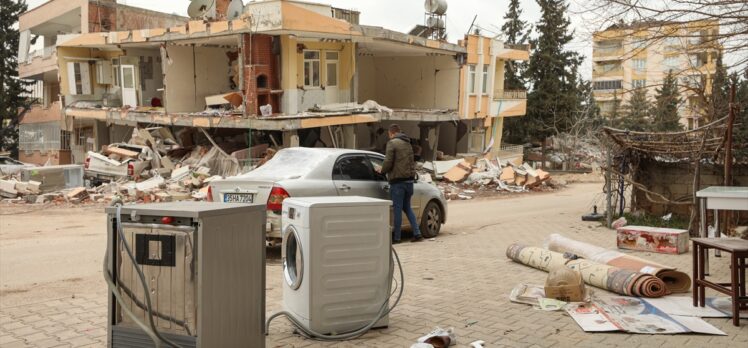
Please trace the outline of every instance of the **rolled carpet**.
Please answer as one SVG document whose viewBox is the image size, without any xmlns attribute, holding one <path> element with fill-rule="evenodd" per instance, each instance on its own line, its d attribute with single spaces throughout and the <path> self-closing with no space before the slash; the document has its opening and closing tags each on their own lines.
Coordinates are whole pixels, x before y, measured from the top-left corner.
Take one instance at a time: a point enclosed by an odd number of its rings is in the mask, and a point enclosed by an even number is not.
<svg viewBox="0 0 748 348">
<path fill-rule="evenodd" d="M 568 238 L 558 234 L 551 234 L 546 241 L 546 248 L 550 250 L 562 253 L 567 252 L 592 261 L 626 269 L 654 275 L 662 280 L 670 292 L 689 292 L 691 285 L 691 280 L 689 275 L 684 272 L 678 271 L 673 267 L 667 266 L 634 256 Z"/>
<path fill-rule="evenodd" d="M 660 297 L 669 293 L 663 281 L 652 275 L 611 266 L 584 259 L 576 259 L 568 258 L 563 254 L 537 247 L 531 247 L 519 244 L 511 244 L 506 251 L 506 256 L 516 262 L 547 272 L 558 267 L 568 267 L 580 272 L 585 283 L 622 295 L 642 297 Z"/>
</svg>

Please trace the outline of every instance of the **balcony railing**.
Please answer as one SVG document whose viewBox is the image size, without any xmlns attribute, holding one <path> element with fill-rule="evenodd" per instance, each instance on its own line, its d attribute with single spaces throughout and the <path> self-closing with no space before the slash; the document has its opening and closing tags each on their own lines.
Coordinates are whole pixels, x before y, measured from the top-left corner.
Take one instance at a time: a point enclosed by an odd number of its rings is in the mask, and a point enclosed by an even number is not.
<svg viewBox="0 0 748 348">
<path fill-rule="evenodd" d="M 505 43 L 504 48 L 511 49 L 515 50 L 528 51 L 531 49 L 531 45 L 529 44 L 506 44 Z"/>
<path fill-rule="evenodd" d="M 525 90 L 505 90 L 501 91 L 498 91 L 494 93 L 494 95 L 493 99 L 496 100 L 519 99 L 527 99 L 527 91 Z"/>
<path fill-rule="evenodd" d="M 48 46 L 50 47 L 45 47 L 42 49 L 35 50 L 30 52 L 27 57 L 26 63 L 31 63 L 34 59 L 38 57 L 43 59 L 50 58 L 56 51 L 56 46 Z"/>
</svg>

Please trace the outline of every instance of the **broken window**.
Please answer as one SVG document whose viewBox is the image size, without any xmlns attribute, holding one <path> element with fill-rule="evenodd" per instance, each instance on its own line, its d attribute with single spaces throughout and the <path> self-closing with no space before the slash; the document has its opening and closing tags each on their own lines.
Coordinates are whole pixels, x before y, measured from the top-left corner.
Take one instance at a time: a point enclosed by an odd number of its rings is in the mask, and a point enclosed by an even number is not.
<svg viewBox="0 0 748 348">
<path fill-rule="evenodd" d="M 468 90 L 469 94 L 475 94 L 475 80 L 476 66 L 474 65 L 469 65 L 468 78 L 468 82 L 467 80 L 468 86 Z"/>
<path fill-rule="evenodd" d="M 320 87 L 320 51 L 308 51 L 304 51 L 304 87 Z"/>
</svg>

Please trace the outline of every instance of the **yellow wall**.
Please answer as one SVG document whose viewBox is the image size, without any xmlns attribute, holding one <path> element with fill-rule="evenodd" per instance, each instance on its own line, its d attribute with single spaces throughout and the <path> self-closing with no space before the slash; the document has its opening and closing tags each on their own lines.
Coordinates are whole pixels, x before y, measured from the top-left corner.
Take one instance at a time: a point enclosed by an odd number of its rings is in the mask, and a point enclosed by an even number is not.
<svg viewBox="0 0 748 348">
<path fill-rule="evenodd" d="M 339 52 L 338 59 L 338 67 L 339 71 L 338 82 L 338 88 L 342 90 L 350 89 L 355 70 L 355 63 L 354 44 L 350 42 L 299 42 L 296 38 L 285 35 L 281 35 L 282 57 L 282 79 L 281 84 L 282 89 L 295 89 L 304 84 L 303 67 L 303 52 L 298 52 L 297 44 L 303 44 L 306 50 L 320 50 L 320 81 L 323 86 L 327 75 L 325 51 L 335 51 Z"/>
<path fill-rule="evenodd" d="M 58 63 L 58 68 L 60 83 L 60 93 L 63 95 L 69 95 L 68 76 L 68 62 L 82 62 L 78 59 L 69 59 L 72 58 L 93 58 L 110 59 L 122 55 L 122 51 L 101 51 L 96 49 L 73 47 L 57 47 Z M 92 91 L 94 90 L 96 78 L 96 68 L 93 63 L 89 68 L 91 81 Z"/>
</svg>

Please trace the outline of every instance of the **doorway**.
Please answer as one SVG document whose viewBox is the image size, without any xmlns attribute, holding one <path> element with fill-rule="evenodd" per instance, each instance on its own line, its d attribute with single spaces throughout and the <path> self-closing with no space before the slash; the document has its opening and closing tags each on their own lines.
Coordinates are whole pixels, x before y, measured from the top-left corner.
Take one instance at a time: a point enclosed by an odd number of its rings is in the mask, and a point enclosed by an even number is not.
<svg viewBox="0 0 748 348">
<path fill-rule="evenodd" d="M 126 105 L 134 108 L 138 106 L 138 102 L 135 79 L 135 65 L 120 65 L 121 73 L 121 77 L 122 105 L 125 106 Z"/>
</svg>

